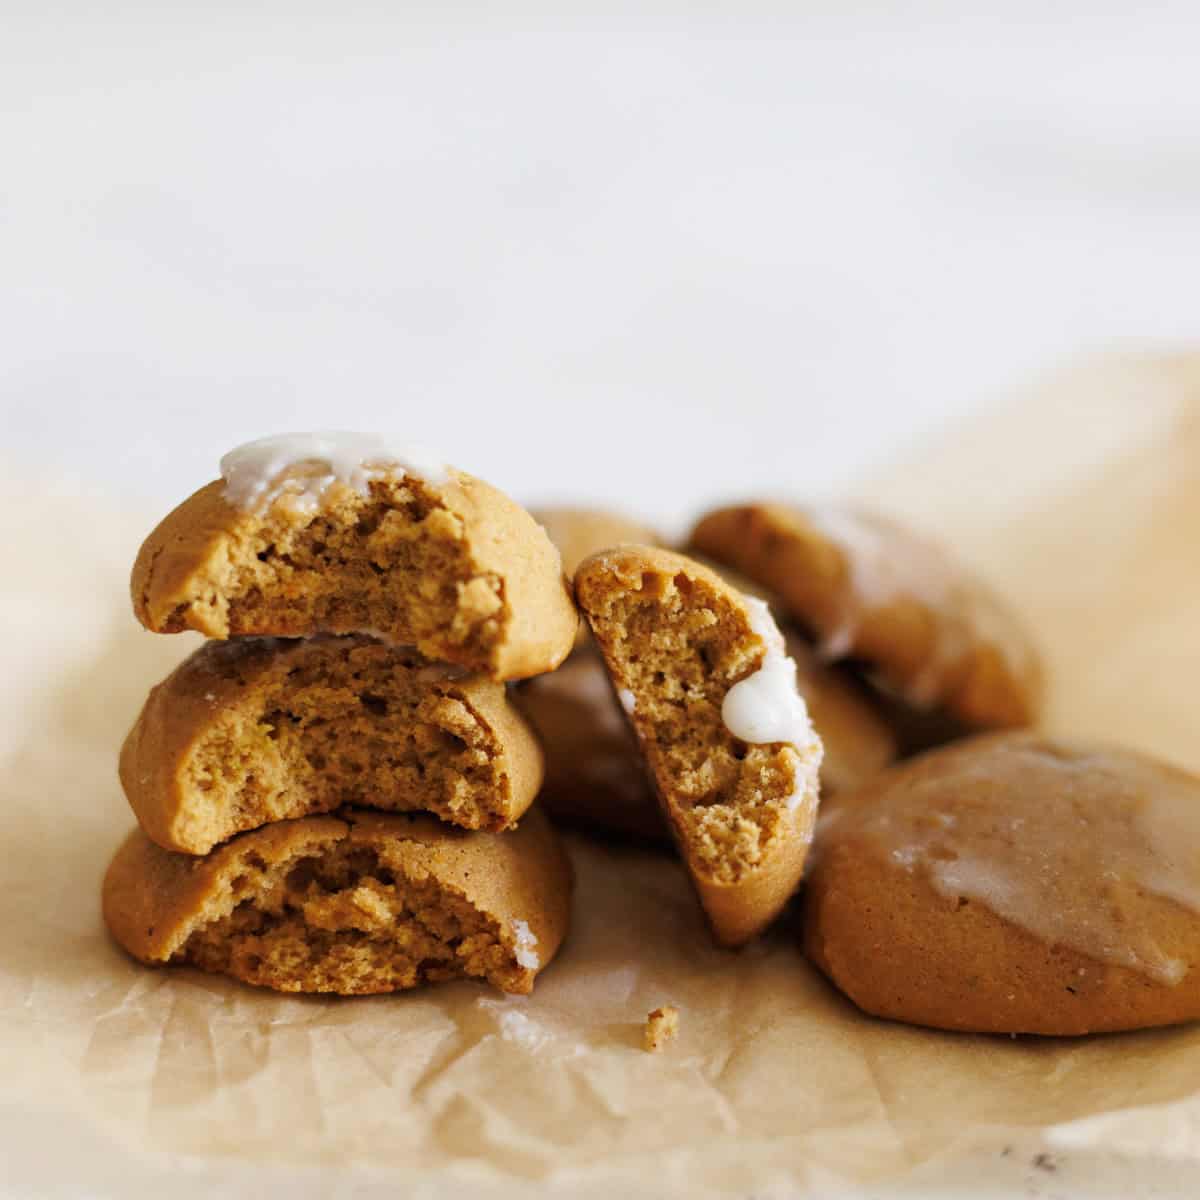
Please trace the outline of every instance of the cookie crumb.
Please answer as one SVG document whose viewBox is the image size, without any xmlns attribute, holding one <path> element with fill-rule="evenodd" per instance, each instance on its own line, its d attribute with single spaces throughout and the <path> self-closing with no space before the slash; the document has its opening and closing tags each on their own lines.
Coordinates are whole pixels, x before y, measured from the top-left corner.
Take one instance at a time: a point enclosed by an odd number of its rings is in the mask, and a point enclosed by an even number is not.
<svg viewBox="0 0 1200 1200">
<path fill-rule="evenodd" d="M 648 1052 L 657 1052 L 663 1049 L 667 1043 L 675 1038 L 679 1027 L 679 1011 L 674 1005 L 666 1005 L 655 1009 L 648 1013 L 643 1038 L 643 1048 Z"/>
</svg>

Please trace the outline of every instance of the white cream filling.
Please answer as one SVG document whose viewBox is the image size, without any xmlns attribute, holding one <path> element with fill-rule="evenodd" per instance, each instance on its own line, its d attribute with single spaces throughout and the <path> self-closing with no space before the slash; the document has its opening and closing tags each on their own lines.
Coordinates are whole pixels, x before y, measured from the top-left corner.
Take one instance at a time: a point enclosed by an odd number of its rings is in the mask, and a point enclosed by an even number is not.
<svg viewBox="0 0 1200 1200">
<path fill-rule="evenodd" d="M 449 479 L 447 466 L 421 447 L 401 444 L 398 440 L 383 434 L 335 431 L 273 435 L 241 445 L 222 457 L 220 466 L 225 485 L 224 498 L 235 507 L 257 512 L 279 502 L 304 515 L 316 513 L 330 487 L 339 482 L 365 496 L 371 480 L 391 474 L 411 475 L 437 485 Z"/>
<path fill-rule="evenodd" d="M 512 924 L 515 940 L 515 959 L 518 965 L 525 969 L 536 970 L 540 965 L 540 958 L 536 950 L 538 939 L 525 920 L 514 920 Z"/>
<path fill-rule="evenodd" d="M 784 743 L 793 746 L 797 753 L 795 790 L 789 800 L 789 809 L 794 810 L 816 793 L 816 777 L 824 750 L 812 726 L 805 701 L 798 689 L 796 663 L 787 655 L 784 640 L 764 601 L 745 596 L 751 630 L 764 642 L 765 652 L 760 669 L 731 687 L 722 703 L 722 719 L 728 731 L 735 737 L 752 744 Z"/>
<path fill-rule="evenodd" d="M 626 688 L 622 688 L 617 691 L 618 699 L 624 711 L 628 714 L 632 715 L 636 708 L 636 699 L 632 691 Z"/>
</svg>

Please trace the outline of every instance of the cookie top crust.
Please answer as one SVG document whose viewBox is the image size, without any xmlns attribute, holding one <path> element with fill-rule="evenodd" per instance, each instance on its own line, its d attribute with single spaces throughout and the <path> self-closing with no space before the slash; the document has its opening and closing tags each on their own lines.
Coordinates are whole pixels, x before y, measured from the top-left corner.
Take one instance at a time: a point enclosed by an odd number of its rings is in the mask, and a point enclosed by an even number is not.
<svg viewBox="0 0 1200 1200">
<path fill-rule="evenodd" d="M 131 576 L 133 611 L 146 628 L 167 634 L 192 628 L 216 639 L 242 635 L 308 637 L 320 633 L 365 633 L 398 644 L 415 646 L 428 658 L 452 663 L 505 680 L 551 671 L 571 650 L 579 623 L 556 549 L 530 515 L 497 489 L 461 471 L 422 469 L 425 475 L 367 452 L 343 462 L 336 455 L 292 460 L 282 450 L 278 459 L 266 454 L 229 467 L 230 481 L 218 480 L 199 490 L 164 519 L 143 543 Z M 230 501 L 233 495 L 253 499 L 252 508 Z"/>
<path fill-rule="evenodd" d="M 973 728 L 1003 728 L 1024 726 L 1035 721 L 1043 689 L 1040 662 L 1029 636 L 1000 600 L 979 581 L 969 575 L 941 547 L 881 516 L 845 507 L 750 503 L 715 510 L 701 519 L 691 533 L 690 544 L 699 551 L 733 567 L 778 595 L 788 614 L 817 639 L 819 654 L 829 662 L 851 657 L 870 666 L 886 686 L 920 709 L 944 708 Z"/>
<path fill-rule="evenodd" d="M 655 546 L 662 544 L 659 535 L 645 523 L 610 509 L 562 506 L 531 509 L 533 517 L 544 529 L 561 554 L 565 573 L 572 578 L 583 559 L 604 550 L 627 544 Z"/>
<path fill-rule="evenodd" d="M 1200 779 L 1130 751 L 1027 734 L 992 734 L 973 737 L 891 768 L 858 790 L 837 798 L 824 810 L 806 900 L 806 942 L 815 961 L 866 1011 L 939 1027 L 1001 1032 L 1072 1033 L 1153 1025 L 1200 1015 Z"/>
</svg>

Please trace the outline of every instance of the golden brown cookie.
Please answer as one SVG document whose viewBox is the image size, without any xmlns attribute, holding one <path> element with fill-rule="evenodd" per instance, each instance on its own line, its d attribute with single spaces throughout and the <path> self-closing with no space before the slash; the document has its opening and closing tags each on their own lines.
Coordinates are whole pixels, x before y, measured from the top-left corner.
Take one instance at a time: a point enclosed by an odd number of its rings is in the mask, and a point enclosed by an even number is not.
<svg viewBox="0 0 1200 1200">
<path fill-rule="evenodd" d="M 575 653 L 558 671 L 524 682 L 513 696 L 541 737 L 546 759 L 546 776 L 538 801 L 561 823 L 609 834 L 671 844 L 669 829 L 661 813 L 634 736 L 614 696 L 602 660 L 595 651 Z M 857 786 L 892 762 L 896 755 L 895 739 L 859 686 L 836 667 L 823 666 L 800 637 L 784 632 L 786 647 L 797 666 L 797 684 L 825 750 L 820 770 L 822 795 Z"/>
<path fill-rule="evenodd" d="M 202 855 L 227 838 L 271 821 L 310 816 L 351 804 L 393 811 L 427 811 L 464 828 L 500 830 L 514 823 L 530 805 L 542 781 L 542 754 L 535 733 L 508 700 L 504 685 L 480 675 L 464 676 L 454 668 L 429 663 L 414 650 L 394 647 L 365 637 L 349 635 L 297 640 L 248 638 L 206 643 L 152 691 L 121 752 L 120 776 L 127 797 L 146 834 L 167 849 Z"/>
<path fill-rule="evenodd" d="M 626 544 L 660 545 L 660 538 L 652 529 L 638 521 L 613 511 L 595 508 L 553 507 L 532 510 L 533 517 L 545 530 L 550 539 L 561 553 L 564 571 L 571 579 L 582 560 L 595 553 Z"/>
<path fill-rule="evenodd" d="M 602 660 L 594 647 L 576 653 L 556 671 L 533 679 L 514 689 L 514 699 L 540 736 L 545 753 L 545 779 L 538 797 L 538 805 L 565 824 L 603 833 L 670 845 L 670 833 L 662 816 L 633 733 L 614 696 Z"/>
<path fill-rule="evenodd" d="M 146 628 L 167 634 L 191 628 L 218 639 L 241 634 L 304 637 L 320 633 L 367 633 L 398 644 L 413 644 L 426 656 L 509 680 L 552 670 L 573 648 L 578 622 L 556 550 L 532 517 L 502 493 L 465 473 L 449 470 L 430 479 L 393 467 L 347 483 L 335 476 L 315 493 L 288 490 L 287 484 L 303 485 L 314 465 L 305 459 L 283 469 L 272 491 L 235 490 L 236 480 L 210 482 L 168 515 L 143 543 L 131 576 L 134 611 Z"/>
<path fill-rule="evenodd" d="M 883 682 L 919 708 L 941 707 L 972 727 L 1014 727 L 1035 721 L 1041 694 L 1041 672 L 1036 652 L 1021 626 L 993 594 L 954 563 L 944 551 L 884 518 L 843 508 L 752 503 L 709 512 L 696 526 L 689 541 L 695 549 L 733 566 L 778 594 L 790 615 L 819 640 L 822 657 L 834 661 L 848 656 L 871 666 Z"/>
<path fill-rule="evenodd" d="M 532 510 L 533 517 L 541 525 L 560 552 L 567 577 L 572 579 L 579 564 L 595 552 L 625 544 L 660 545 L 660 538 L 654 531 L 634 520 L 609 510 L 573 507 L 554 507 Z M 576 636 L 576 649 L 582 649 L 590 640 L 586 623 L 581 621 Z"/>
<path fill-rule="evenodd" d="M 168 852 L 135 830 L 120 847 L 103 881 L 103 918 L 117 942 L 134 957 L 148 963 L 190 965 L 277 990 L 355 994 L 387 992 L 450 979 L 481 978 L 507 992 L 529 993 L 536 975 L 553 959 L 568 929 L 572 875 L 567 855 L 543 816 L 531 811 L 517 830 L 501 834 L 463 832 L 428 817 L 346 810 L 338 814 L 277 823 L 242 835 L 202 858 Z"/>
<path fill-rule="evenodd" d="M 787 902 L 801 876 L 816 813 L 821 746 L 796 687 L 795 669 L 764 603 L 743 596 L 706 567 L 673 552 L 647 547 L 624 547 L 585 559 L 574 578 L 577 598 L 604 657 L 610 677 L 635 730 L 664 812 L 717 940 L 728 946 L 744 943 L 768 925 Z"/>
<path fill-rule="evenodd" d="M 862 1009 L 878 1016 L 950 1030 L 1061 1035 L 1133 1029 L 1200 1019 L 1200 779 L 1131 752 L 1020 734 L 976 736 L 896 766 L 824 809 L 805 897 L 805 944 L 810 959 Z"/>
<path fill-rule="evenodd" d="M 836 666 L 821 663 L 810 644 L 792 631 L 784 630 L 787 652 L 796 664 L 798 687 L 807 704 L 812 723 L 825 748 L 820 774 L 822 795 L 831 795 L 857 787 L 893 762 L 898 752 L 895 738 L 886 721 L 881 718 L 872 697 L 867 695 L 859 683 Z"/>
</svg>

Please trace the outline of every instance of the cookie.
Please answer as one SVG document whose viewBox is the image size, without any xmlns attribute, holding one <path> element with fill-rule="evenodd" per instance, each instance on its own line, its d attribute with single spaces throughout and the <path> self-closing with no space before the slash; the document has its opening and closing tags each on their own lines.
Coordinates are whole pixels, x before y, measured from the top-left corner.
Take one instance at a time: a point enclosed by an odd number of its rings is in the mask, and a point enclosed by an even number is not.
<svg viewBox="0 0 1200 1200">
<path fill-rule="evenodd" d="M 248 638 L 206 643 L 152 691 L 120 754 L 120 776 L 127 798 L 146 834 L 167 849 L 202 855 L 227 838 L 272 821 L 310 816 L 351 804 L 393 811 L 427 811 L 464 828 L 500 830 L 516 822 L 537 794 L 544 768 L 536 735 L 509 700 L 503 683 L 424 660 L 418 652 L 349 634 L 301 640 Z"/>
<path fill-rule="evenodd" d="M 1031 640 L 1000 600 L 958 566 L 943 550 L 884 518 L 847 509 L 751 503 L 717 510 L 700 519 L 689 539 L 695 549 L 740 570 L 778 594 L 789 614 L 817 639 L 822 657 L 831 661 L 849 657 L 867 664 L 883 683 L 919 709 L 943 708 L 973 729 L 1020 727 L 1035 721 L 1041 696 L 1041 668 Z"/>
<path fill-rule="evenodd" d="M 718 942 L 732 946 L 744 943 L 768 925 L 786 903 L 801 877 L 816 814 L 821 747 L 796 686 L 795 666 L 785 657 L 783 642 L 765 604 L 742 595 L 707 568 L 673 552 L 647 547 L 624 547 L 585 559 L 575 577 L 576 595 L 602 653 L 612 681 L 636 733 L 664 814 Z"/>
<path fill-rule="evenodd" d="M 575 654 L 555 672 L 528 681 L 515 690 L 514 698 L 541 737 L 546 756 L 546 777 L 538 800 L 555 819 L 567 825 L 642 841 L 671 844 L 669 829 L 661 813 L 634 736 L 614 696 L 602 660 L 595 651 Z M 856 787 L 896 758 L 895 738 L 861 688 L 837 668 L 820 664 L 810 648 L 797 634 L 785 632 L 786 649 L 797 665 L 797 683 L 825 749 L 820 771 L 822 795 Z"/>
<path fill-rule="evenodd" d="M 861 1009 L 877 1016 L 949 1030 L 1017 1034 L 1072 1035 L 1163 1025 L 1200 1018 L 1200 779 L 1137 754 L 1091 745 L 1013 733 L 979 735 L 893 767 L 859 790 L 836 800 L 823 811 L 804 901 L 804 938 L 809 958 Z"/>
<path fill-rule="evenodd" d="M 551 671 L 573 648 L 578 622 L 556 550 L 532 517 L 501 492 L 463 472 L 417 461 L 363 435 L 287 435 L 244 446 L 222 459 L 223 479 L 206 485 L 166 517 L 144 542 L 131 575 L 134 612 L 148 629 L 169 634 L 191 628 L 214 638 L 248 635 L 305 637 L 320 633 L 366 633 L 394 643 L 414 645 L 426 656 L 506 680 Z"/>
<path fill-rule="evenodd" d="M 532 510 L 533 517 L 543 528 L 562 556 L 563 567 L 568 577 L 573 577 L 582 560 L 600 551 L 627 544 L 660 545 L 659 536 L 646 525 L 616 512 L 597 508 L 553 507 Z"/>
<path fill-rule="evenodd" d="M 382 993 L 458 978 L 480 978 L 507 992 L 526 994 L 561 945 L 568 927 L 572 877 L 568 859 L 545 818 L 531 811 L 516 830 L 499 835 L 451 829 L 430 817 L 376 813 L 347 809 L 339 814 L 279 822 L 240 836 L 202 858 L 168 852 L 136 830 L 119 848 L 103 882 L 103 914 L 113 937 L 130 955 L 146 963 L 188 965 L 284 992 Z"/>
<path fill-rule="evenodd" d="M 545 779 L 538 797 L 539 806 L 565 825 L 636 840 L 671 845 L 671 840 L 632 731 L 617 702 L 598 651 L 592 648 L 577 652 L 555 672 L 537 677 L 514 689 L 514 699 L 540 736 L 545 754 Z"/>
<path fill-rule="evenodd" d="M 660 539 L 656 533 L 638 522 L 610 510 L 570 507 L 532 509 L 532 514 L 560 552 L 567 577 L 572 579 L 579 564 L 594 553 L 623 544 L 660 545 Z M 586 623 L 581 621 L 576 636 L 576 650 L 581 649 L 591 641 Z"/>
<path fill-rule="evenodd" d="M 857 787 L 893 762 L 899 753 L 896 740 L 887 722 L 880 716 L 874 701 L 854 679 L 834 665 L 825 664 L 818 659 L 811 645 L 793 631 L 784 630 L 785 648 L 797 667 L 797 685 L 806 702 L 812 723 L 825 748 L 820 773 L 822 795 L 831 795 Z"/>
</svg>

